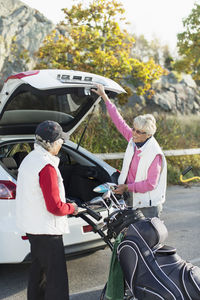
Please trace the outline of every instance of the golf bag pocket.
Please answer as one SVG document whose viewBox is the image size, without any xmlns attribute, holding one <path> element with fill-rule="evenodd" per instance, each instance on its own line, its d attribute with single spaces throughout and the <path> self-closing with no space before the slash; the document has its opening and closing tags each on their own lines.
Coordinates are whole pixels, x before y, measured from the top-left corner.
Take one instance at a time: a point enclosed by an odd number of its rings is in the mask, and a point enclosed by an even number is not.
<svg viewBox="0 0 200 300">
<path fill-rule="evenodd" d="M 166 227 L 164 223 L 159 218 L 153 217 L 155 218 L 141 220 L 135 223 L 134 222 L 134 226 L 130 225 L 126 234 L 126 238 L 128 239 L 130 235 L 130 237 L 137 236 L 137 235 L 142 239 L 143 239 L 146 244 L 152 249 L 159 249 L 167 237 L 168 236 L 168 232 Z"/>
<path fill-rule="evenodd" d="M 190 298 L 188 299 L 196 300 L 200 299 L 200 268 L 192 265 L 193 264 L 187 263 L 186 263 L 183 269 L 182 274 L 182 283 L 185 290 L 185 292 Z"/>
</svg>

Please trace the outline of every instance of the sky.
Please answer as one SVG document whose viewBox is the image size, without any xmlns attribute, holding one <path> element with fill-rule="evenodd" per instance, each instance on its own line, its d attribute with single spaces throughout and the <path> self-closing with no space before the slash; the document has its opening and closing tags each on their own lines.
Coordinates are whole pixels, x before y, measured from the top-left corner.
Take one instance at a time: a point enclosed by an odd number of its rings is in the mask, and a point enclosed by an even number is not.
<svg viewBox="0 0 200 300">
<path fill-rule="evenodd" d="M 177 34 L 183 31 L 183 27 L 182 20 L 190 14 L 195 2 L 199 4 L 200 0 L 130 0 L 121 0 L 120 2 L 123 4 L 126 11 L 125 15 L 127 20 L 131 23 L 128 27 L 128 31 L 137 35 L 143 34 L 147 40 L 151 40 L 155 38 L 159 39 L 162 45 L 168 44 L 172 52 L 176 50 Z M 45 16 L 56 24 L 64 18 L 64 13 L 60 10 L 63 8 L 69 8 L 73 5 L 73 0 L 58 0 L 54 1 L 34 0 L 21 0 L 32 8 L 35 8 L 45 15 Z M 82 0 L 82 2 L 90 2 L 86 0 Z"/>
</svg>

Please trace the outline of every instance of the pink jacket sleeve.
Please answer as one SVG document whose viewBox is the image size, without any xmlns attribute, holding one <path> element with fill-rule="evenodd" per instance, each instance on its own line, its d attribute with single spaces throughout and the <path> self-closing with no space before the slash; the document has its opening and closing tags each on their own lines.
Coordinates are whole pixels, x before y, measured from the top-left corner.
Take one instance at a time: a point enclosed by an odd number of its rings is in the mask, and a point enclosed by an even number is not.
<svg viewBox="0 0 200 300">
<path fill-rule="evenodd" d="M 107 99 L 106 104 L 107 110 L 113 122 L 120 133 L 124 136 L 127 141 L 129 141 L 132 136 L 132 130 L 127 124 L 120 114 L 119 113 L 115 105 L 109 101 Z"/>
</svg>

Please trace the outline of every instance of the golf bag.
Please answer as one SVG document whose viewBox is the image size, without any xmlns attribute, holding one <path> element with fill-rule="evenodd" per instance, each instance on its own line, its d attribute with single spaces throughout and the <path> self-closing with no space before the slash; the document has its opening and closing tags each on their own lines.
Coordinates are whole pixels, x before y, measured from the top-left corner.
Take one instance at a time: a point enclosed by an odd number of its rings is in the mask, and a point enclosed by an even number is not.
<svg viewBox="0 0 200 300">
<path fill-rule="evenodd" d="M 142 219 L 129 225 L 125 235 L 125 237 L 118 247 L 117 252 L 119 260 L 127 285 L 137 299 L 148 300 L 175 300 L 200 300 L 200 268 L 185 261 L 177 254 L 175 248 L 168 246 L 162 246 L 168 234 L 167 229 L 162 221 L 156 217 L 151 219 Z"/>
</svg>

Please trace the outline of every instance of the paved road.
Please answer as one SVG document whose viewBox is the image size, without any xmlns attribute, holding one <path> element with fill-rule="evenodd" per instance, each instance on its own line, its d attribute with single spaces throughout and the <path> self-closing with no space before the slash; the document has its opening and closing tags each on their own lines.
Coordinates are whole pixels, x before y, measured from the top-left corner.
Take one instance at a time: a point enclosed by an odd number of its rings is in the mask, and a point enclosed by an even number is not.
<svg viewBox="0 0 200 300">
<path fill-rule="evenodd" d="M 185 188 L 181 186 L 174 186 L 167 189 L 167 198 L 162 217 L 169 231 L 169 236 L 166 243 L 177 248 L 177 253 L 183 258 L 199 266 L 200 266 L 200 245 L 199 241 L 200 231 L 200 186 L 196 186 L 191 188 Z M 68 268 L 71 300 L 94 300 L 98 299 L 99 291 L 106 281 L 108 273 L 110 256 L 111 254 L 109 249 L 105 249 L 92 254 L 91 255 L 71 260 L 67 264 Z M 13 300 L 26 300 L 26 288 L 29 265 L 0 265 L 0 299 Z M 83 291 L 89 291 L 92 290 L 90 293 L 78 294 Z"/>
</svg>

